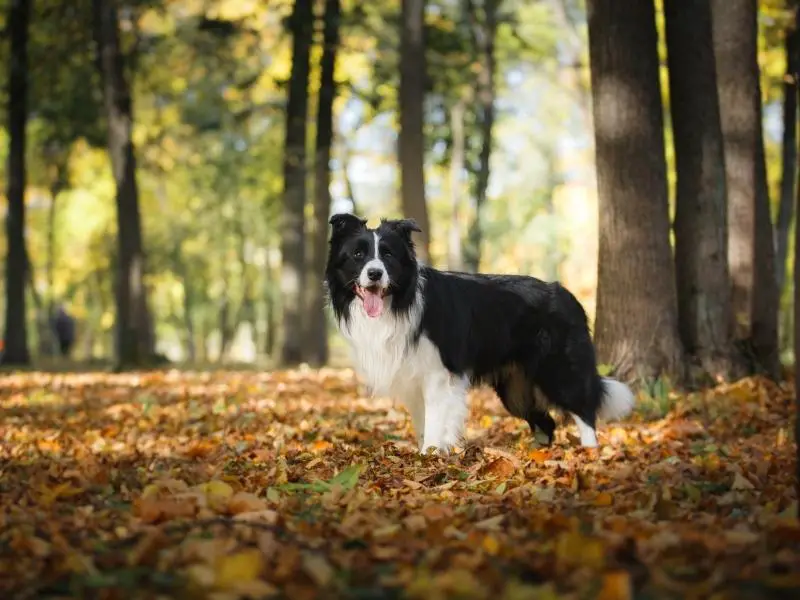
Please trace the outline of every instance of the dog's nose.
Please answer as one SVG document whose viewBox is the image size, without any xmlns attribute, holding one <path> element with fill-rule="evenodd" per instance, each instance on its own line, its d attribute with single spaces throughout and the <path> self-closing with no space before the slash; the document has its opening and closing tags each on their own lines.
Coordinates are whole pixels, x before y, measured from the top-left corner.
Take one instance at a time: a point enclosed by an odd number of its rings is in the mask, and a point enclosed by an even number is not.
<svg viewBox="0 0 800 600">
<path fill-rule="evenodd" d="M 367 276 L 369 280 L 374 282 L 378 281 L 382 278 L 383 274 L 383 270 L 378 268 L 370 268 L 367 272 Z"/>
</svg>

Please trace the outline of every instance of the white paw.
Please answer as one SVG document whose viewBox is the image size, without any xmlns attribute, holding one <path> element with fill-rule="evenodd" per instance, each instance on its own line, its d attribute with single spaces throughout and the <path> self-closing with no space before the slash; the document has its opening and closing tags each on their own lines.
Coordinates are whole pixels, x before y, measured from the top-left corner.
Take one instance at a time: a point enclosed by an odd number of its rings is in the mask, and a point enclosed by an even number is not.
<svg viewBox="0 0 800 600">
<path fill-rule="evenodd" d="M 424 455 L 430 454 L 443 456 L 447 456 L 451 454 L 453 450 L 453 446 L 452 445 L 440 443 L 441 444 L 423 444 L 421 447 L 420 453 Z"/>
</svg>

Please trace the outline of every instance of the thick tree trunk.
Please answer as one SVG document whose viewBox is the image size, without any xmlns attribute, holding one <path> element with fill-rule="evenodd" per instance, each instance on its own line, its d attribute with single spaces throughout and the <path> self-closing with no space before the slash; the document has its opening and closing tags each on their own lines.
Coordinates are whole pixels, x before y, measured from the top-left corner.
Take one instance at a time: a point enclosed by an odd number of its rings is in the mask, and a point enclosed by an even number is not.
<svg viewBox="0 0 800 600">
<path fill-rule="evenodd" d="M 298 364 L 304 360 L 304 301 L 305 245 L 306 161 L 306 142 L 310 48 L 312 43 L 313 23 L 313 3 L 309 0 L 295 0 L 294 6 L 289 25 L 292 36 L 292 62 L 287 103 L 283 169 L 284 183 L 284 202 L 281 229 L 282 234 L 281 247 L 282 260 L 281 273 L 281 288 L 283 315 L 283 335 L 282 362 L 286 365 Z"/>
<path fill-rule="evenodd" d="M 674 264 L 670 247 L 662 105 L 658 70 L 657 41 L 653 1 L 593 0 L 588 3 L 590 55 L 599 205 L 599 242 L 596 341 L 600 362 L 615 366 L 620 377 L 652 377 L 664 373 L 682 379 L 681 365 L 682 351 L 678 333 Z"/>
<path fill-rule="evenodd" d="M 730 280 L 728 264 L 727 205 L 724 152 L 721 128 L 712 36 L 710 0 L 664 0 L 669 69 L 670 99 L 676 158 L 677 180 L 675 230 L 675 255 L 678 304 L 679 329 L 684 347 L 696 360 L 703 373 L 712 377 L 720 375 L 727 379 L 737 375 L 733 337 L 733 318 L 730 300 Z"/>
<path fill-rule="evenodd" d="M 774 377 L 779 371 L 777 336 L 778 293 L 775 272 L 775 255 L 768 198 L 761 115 L 761 100 L 757 46 L 757 0 L 712 0 L 712 18 L 722 129 L 724 138 L 729 220 L 729 260 L 733 291 L 733 307 L 737 336 L 748 341 L 757 367 Z"/>
<path fill-rule="evenodd" d="M 27 262 L 25 242 L 25 204 L 26 168 L 25 161 L 28 83 L 28 32 L 31 6 L 29 0 L 10 0 L 7 29 L 10 40 L 10 69 L 8 79 L 8 98 L 7 111 L 9 140 L 7 166 L 7 187 L 8 209 L 6 219 L 7 248 L 6 269 L 6 311 L 5 318 L 3 364 L 24 365 L 30 362 L 27 335 L 25 297 Z"/>
<path fill-rule="evenodd" d="M 795 191 L 798 154 L 797 143 L 798 95 L 798 76 L 800 72 L 800 34 L 797 29 L 800 16 L 800 8 L 795 8 L 795 21 L 786 33 L 785 46 L 786 64 L 786 72 L 783 85 L 784 98 L 783 103 L 782 174 L 779 207 L 775 233 L 776 243 L 776 278 L 779 294 L 782 292 L 786 277 L 789 233 L 793 216 L 792 213 L 795 200 Z"/>
<path fill-rule="evenodd" d="M 330 186 L 331 175 L 330 166 L 331 149 L 333 142 L 333 105 L 336 93 L 335 73 L 336 59 L 339 42 L 339 27 L 341 12 L 340 0 L 326 0 L 323 29 L 323 54 L 321 60 L 320 86 L 318 107 L 314 174 L 315 178 L 313 221 L 314 225 L 313 236 L 311 280 L 308 285 L 311 295 L 308 337 L 307 343 L 310 363 L 315 366 L 322 366 L 328 362 L 328 342 L 323 281 L 327 254 L 328 223 L 331 205 Z"/>
<path fill-rule="evenodd" d="M 794 245 L 794 262 L 793 277 L 794 291 L 793 295 L 794 317 L 794 348 L 795 364 L 794 368 L 795 390 L 795 406 L 794 433 L 796 449 L 796 463 L 795 467 L 796 477 L 796 497 L 800 499 L 800 360 L 797 359 L 800 355 L 800 268 L 797 267 L 800 263 L 800 224 L 797 219 L 800 214 L 800 186 L 796 187 L 796 193 Z M 798 506 L 798 518 L 800 518 L 800 506 Z"/>
<path fill-rule="evenodd" d="M 415 219 L 422 231 L 414 234 L 418 257 L 425 262 L 429 262 L 430 231 L 425 191 L 424 164 L 425 151 L 424 128 L 424 102 L 426 82 L 426 66 L 424 32 L 424 18 L 425 0 L 402 0 L 402 26 L 400 50 L 400 81 L 399 100 L 400 128 L 398 141 L 401 178 L 401 203 L 404 217 Z"/>
<path fill-rule="evenodd" d="M 145 261 L 136 175 L 136 156 L 132 138 L 133 112 L 129 85 L 125 77 L 123 56 L 120 45 L 117 7 L 115 0 L 93 0 L 93 5 L 100 67 L 103 80 L 105 104 L 108 122 L 108 139 L 109 153 L 116 186 L 118 241 L 118 263 L 116 287 L 116 361 L 119 368 L 135 367 L 144 364 L 152 358 L 154 351 L 150 318 L 144 281 Z"/>
<path fill-rule="evenodd" d="M 490 173 L 495 115 L 495 74 L 496 70 L 495 41 L 497 30 L 497 10 L 500 0 L 485 0 L 483 5 L 484 11 L 482 22 L 478 19 L 474 3 L 470 1 L 469 12 L 473 33 L 472 37 L 480 55 L 481 66 L 477 80 L 477 97 L 480 114 L 480 133 L 481 145 L 479 155 L 479 164 L 475 184 L 475 212 L 474 219 L 469 228 L 467 245 L 465 253 L 465 266 L 469 271 L 477 272 L 480 267 L 482 236 L 482 215 L 487 195 Z"/>
<path fill-rule="evenodd" d="M 463 265 L 461 219 L 461 211 L 465 198 L 462 177 L 465 164 L 465 128 L 464 123 L 467 104 L 467 97 L 461 97 L 452 108 L 450 117 L 452 139 L 450 153 L 450 184 L 451 208 L 448 249 L 448 269 L 455 271 L 462 271 Z"/>
</svg>

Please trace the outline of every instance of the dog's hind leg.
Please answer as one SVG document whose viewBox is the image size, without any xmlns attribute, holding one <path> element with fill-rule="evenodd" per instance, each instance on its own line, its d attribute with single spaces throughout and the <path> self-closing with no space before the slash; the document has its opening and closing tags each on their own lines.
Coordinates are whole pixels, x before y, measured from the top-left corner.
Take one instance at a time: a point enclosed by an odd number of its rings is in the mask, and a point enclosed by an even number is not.
<svg viewBox="0 0 800 600">
<path fill-rule="evenodd" d="M 556 423 L 547 410 L 547 399 L 541 391 L 530 383 L 519 369 L 512 367 L 494 376 L 493 388 L 509 413 L 516 417 L 523 419 L 527 422 L 536 441 L 544 445 L 551 445 L 554 439 Z"/>
</svg>

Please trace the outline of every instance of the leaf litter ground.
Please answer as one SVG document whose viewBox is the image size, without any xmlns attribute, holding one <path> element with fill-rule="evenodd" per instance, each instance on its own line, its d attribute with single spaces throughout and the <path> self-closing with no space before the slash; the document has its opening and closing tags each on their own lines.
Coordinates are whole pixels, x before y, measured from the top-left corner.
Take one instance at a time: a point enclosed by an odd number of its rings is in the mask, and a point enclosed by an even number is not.
<svg viewBox="0 0 800 600">
<path fill-rule="evenodd" d="M 667 415 L 656 419 L 647 403 L 626 423 L 601 425 L 599 450 L 580 449 L 572 424 L 561 426 L 554 447 L 537 447 L 524 423 L 508 416 L 494 395 L 484 389 L 473 392 L 467 448 L 450 458 L 418 455 L 406 413 L 389 400 L 364 398 L 349 370 L 299 370 L 264 373 L 231 372 L 193 373 L 173 371 L 136 374 L 9 374 L 0 379 L 0 597 L 7 598 L 335 598 L 487 598 L 521 600 L 528 598 L 777 598 L 800 593 L 800 531 L 795 516 L 792 422 L 793 386 L 751 379 L 670 400 Z"/>
</svg>

